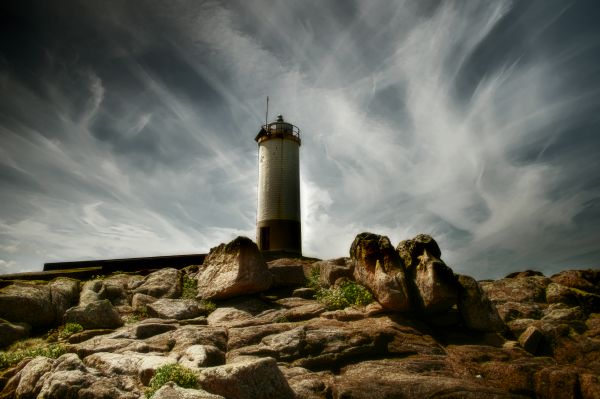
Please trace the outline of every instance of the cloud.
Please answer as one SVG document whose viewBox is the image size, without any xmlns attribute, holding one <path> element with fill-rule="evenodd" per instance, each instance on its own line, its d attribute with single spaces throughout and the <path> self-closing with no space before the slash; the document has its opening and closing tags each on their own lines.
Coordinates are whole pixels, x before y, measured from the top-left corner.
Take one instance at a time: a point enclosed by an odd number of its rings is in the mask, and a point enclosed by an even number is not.
<svg viewBox="0 0 600 399">
<path fill-rule="evenodd" d="M 588 132 L 597 131 L 598 93 L 581 85 L 596 64 L 590 53 L 598 40 L 581 32 L 568 41 L 553 40 L 558 33 L 571 32 L 578 8 L 540 2 L 527 6 L 504 1 L 491 3 L 353 2 L 205 2 L 181 2 L 177 6 L 149 3 L 134 9 L 126 5 L 97 5 L 75 2 L 78 14 L 67 21 L 79 33 L 76 38 L 29 15 L 37 30 L 12 33 L 26 43 L 39 43 L 32 51 L 3 51 L 0 85 L 11 96 L 0 101 L 0 185 L 0 256 L 10 270 L 33 270 L 46 261 L 202 252 L 237 235 L 254 236 L 257 172 L 255 135 L 264 118 L 265 96 L 270 95 L 270 116 L 281 113 L 302 130 L 301 165 L 303 248 L 307 255 L 323 257 L 345 256 L 355 235 L 365 230 L 388 235 L 395 243 L 421 232 L 432 234 L 441 244 L 445 260 L 457 271 L 480 277 L 497 277 L 519 268 L 537 268 L 549 273 L 565 267 L 590 267 L 597 258 L 599 180 L 598 139 Z M 36 58 L 35 75 L 25 74 L 31 58 Z M 46 9 L 60 21 L 70 12 Z"/>
</svg>

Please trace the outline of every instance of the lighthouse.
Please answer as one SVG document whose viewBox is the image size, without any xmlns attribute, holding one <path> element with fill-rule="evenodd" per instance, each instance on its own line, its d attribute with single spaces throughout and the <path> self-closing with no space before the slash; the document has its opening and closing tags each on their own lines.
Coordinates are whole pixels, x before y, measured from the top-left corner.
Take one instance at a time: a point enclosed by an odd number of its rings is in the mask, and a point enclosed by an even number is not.
<svg viewBox="0 0 600 399">
<path fill-rule="evenodd" d="M 259 167 L 257 213 L 257 227 L 256 236 L 259 249 L 264 252 L 301 254 L 300 190 L 299 167 L 299 149 L 301 144 L 300 131 L 297 126 L 285 121 L 281 115 L 273 122 L 263 125 L 255 139 L 258 144 L 258 163 Z"/>
</svg>

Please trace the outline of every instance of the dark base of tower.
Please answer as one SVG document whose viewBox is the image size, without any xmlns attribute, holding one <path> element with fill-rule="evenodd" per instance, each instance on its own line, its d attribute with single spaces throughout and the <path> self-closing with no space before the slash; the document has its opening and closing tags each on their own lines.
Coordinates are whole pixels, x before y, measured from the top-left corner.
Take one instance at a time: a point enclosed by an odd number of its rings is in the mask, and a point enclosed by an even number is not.
<svg viewBox="0 0 600 399">
<path fill-rule="evenodd" d="M 263 257 L 266 262 L 269 262 L 275 260 L 284 258 L 299 259 L 304 259 L 305 257 L 300 253 L 284 251 L 261 251 Z"/>
<path fill-rule="evenodd" d="M 258 247 L 263 253 L 278 252 L 282 252 L 299 255 L 301 256 L 302 252 L 301 239 L 301 225 L 299 221 L 274 219 L 272 220 L 266 220 L 257 222 L 257 230 L 256 234 Z"/>
</svg>

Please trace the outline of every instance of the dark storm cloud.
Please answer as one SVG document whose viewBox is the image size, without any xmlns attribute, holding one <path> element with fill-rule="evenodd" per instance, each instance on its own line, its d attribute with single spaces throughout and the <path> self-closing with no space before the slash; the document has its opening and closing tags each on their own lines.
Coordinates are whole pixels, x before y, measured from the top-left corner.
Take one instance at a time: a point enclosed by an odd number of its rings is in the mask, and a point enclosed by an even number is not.
<svg viewBox="0 0 600 399">
<path fill-rule="evenodd" d="M 527 2 L 417 1 L 393 2 L 331 1 L 253 1 L 4 2 L 0 15 L 0 201 L 0 272 L 39 269 L 42 261 L 199 252 L 242 233 L 253 237 L 256 197 L 256 144 L 252 140 L 264 118 L 265 96 L 271 96 L 271 116 L 281 113 L 302 129 L 303 244 L 308 255 L 331 257 L 345 255 L 352 238 L 363 229 L 386 234 L 395 242 L 420 232 L 432 233 L 441 243 L 445 260 L 457 270 L 480 277 L 496 277 L 527 266 L 550 273 L 565 267 L 597 266 L 600 183 L 598 153 L 600 40 L 595 22 L 600 15 L 593 3 L 552 1 Z"/>
</svg>

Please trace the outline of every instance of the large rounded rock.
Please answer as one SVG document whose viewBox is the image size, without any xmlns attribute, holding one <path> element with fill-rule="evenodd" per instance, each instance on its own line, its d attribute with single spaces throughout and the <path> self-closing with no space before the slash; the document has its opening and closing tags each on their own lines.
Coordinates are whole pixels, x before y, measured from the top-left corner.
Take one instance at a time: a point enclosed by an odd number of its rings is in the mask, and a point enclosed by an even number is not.
<svg viewBox="0 0 600 399">
<path fill-rule="evenodd" d="M 82 306 L 88 305 L 89 303 L 97 301 L 101 299 L 98 292 L 102 289 L 103 283 L 101 279 L 96 279 L 94 280 L 90 280 L 85 282 L 81 288 L 80 296 L 79 301 L 79 305 Z"/>
<path fill-rule="evenodd" d="M 223 396 L 211 394 L 202 389 L 196 389 L 182 388 L 170 381 L 164 385 L 152 395 L 152 399 L 225 399 Z"/>
<path fill-rule="evenodd" d="M 121 274 L 115 274 L 104 279 L 102 286 L 98 293 L 100 299 L 109 299 L 114 306 L 122 305 L 129 305 L 131 302 L 131 297 L 130 290 L 142 283 L 143 277 L 135 275 Z"/>
<path fill-rule="evenodd" d="M 70 353 L 62 356 L 57 359 L 51 359 L 39 356 L 33 359 L 18 373 L 10 380 L 9 385 L 17 385 L 13 392 L 2 391 L 3 397 L 60 399 L 69 398 L 83 398 L 94 399 L 111 398 L 130 399 L 139 398 L 141 394 L 133 380 L 127 376 L 117 375 L 104 375 L 93 369 L 87 369 L 76 355 Z"/>
<path fill-rule="evenodd" d="M 221 395 L 229 399 L 293 399 L 295 396 L 273 358 L 264 358 L 260 359 L 251 359 L 221 366 L 205 368 L 200 371 L 199 376 L 199 383 L 203 388 L 211 393 Z"/>
<path fill-rule="evenodd" d="M 217 366 L 225 364 L 225 355 L 221 350 L 214 346 L 210 345 L 192 345 L 185 349 L 178 361 L 178 363 L 185 367 L 193 369 L 199 369 L 205 367 Z"/>
<path fill-rule="evenodd" d="M 580 306 L 588 312 L 593 313 L 600 312 L 600 295 L 595 294 L 578 289 L 569 287 L 564 285 L 552 282 L 546 287 L 546 296 L 548 304 L 560 303 L 572 306 Z"/>
<path fill-rule="evenodd" d="M 354 240 L 350 249 L 350 256 L 354 262 L 354 269 L 353 274 L 356 281 L 370 289 L 379 303 L 388 309 L 399 311 L 408 311 L 412 309 L 412 305 L 409 288 L 402 261 L 387 237 L 369 233 L 360 233 Z"/>
<path fill-rule="evenodd" d="M 171 268 L 165 268 L 152 273 L 145 277 L 139 286 L 134 289 L 133 293 L 139 293 L 151 296 L 157 298 L 180 298 L 182 291 L 182 275 L 179 270 Z"/>
<path fill-rule="evenodd" d="M 162 298 L 146 305 L 148 315 L 152 317 L 157 317 L 165 319 L 175 319 L 179 320 L 195 318 L 201 315 L 206 315 L 210 312 L 200 303 L 193 299 L 174 299 Z"/>
<path fill-rule="evenodd" d="M 329 287 L 334 285 L 335 281 L 341 278 L 353 278 L 353 273 L 354 263 L 351 258 L 338 258 L 329 260 L 319 261 L 312 264 L 310 268 L 318 268 L 319 272 L 319 282 L 321 286 Z"/>
<path fill-rule="evenodd" d="M 78 306 L 68 309 L 64 316 L 64 322 L 66 323 L 70 322 L 79 324 L 85 329 L 101 329 L 108 328 L 108 329 L 120 327 L 123 323 L 118 313 L 111 304 L 108 299 L 92 302 L 84 306 Z"/>
<path fill-rule="evenodd" d="M 475 399 L 480 398 L 510 399 L 524 398 L 524 396 L 514 395 L 500 389 L 492 387 L 482 381 L 478 381 L 472 377 L 468 378 L 455 378 L 450 372 L 443 369 L 444 365 L 440 359 L 429 357 L 421 358 L 393 359 L 385 359 L 360 362 L 344 367 L 336 378 L 336 383 L 333 389 L 333 397 L 338 398 L 373 399 L 402 398 L 465 398 Z"/>
<path fill-rule="evenodd" d="M 543 276 L 535 275 L 534 276 L 506 278 L 481 284 L 482 288 L 493 303 L 497 305 L 506 302 L 534 303 L 532 302 L 546 303 L 546 288 L 551 280 Z"/>
<path fill-rule="evenodd" d="M 408 271 L 408 275 L 413 277 L 415 285 L 418 291 L 418 301 L 421 308 L 425 313 L 430 314 L 442 312 L 447 310 L 457 303 L 458 295 L 458 282 L 451 269 L 447 266 L 439 259 L 424 249 L 423 254 L 419 256 L 419 263 L 413 271 Z"/>
<path fill-rule="evenodd" d="M 222 244 L 210 250 L 197 276 L 198 286 L 198 297 L 204 299 L 222 299 L 265 291 L 271 286 L 272 276 L 256 244 L 246 237 L 239 237 L 227 244 Z"/>
<path fill-rule="evenodd" d="M 79 280 L 61 277 L 54 280 L 47 285 L 50 291 L 51 300 L 54 311 L 54 315 L 56 323 L 60 322 L 66 310 L 77 303 L 79 296 Z"/>
<path fill-rule="evenodd" d="M 268 262 L 267 266 L 273 277 L 272 287 L 300 287 L 304 285 L 306 281 L 303 269 L 313 262 L 304 260 L 291 258 L 281 258 Z"/>
<path fill-rule="evenodd" d="M 600 295 L 600 269 L 589 269 L 585 270 L 566 270 L 551 276 L 550 279 L 555 283 L 580 290 Z"/>
<path fill-rule="evenodd" d="M 84 360 L 85 365 L 96 369 L 105 375 L 128 375 L 139 378 L 142 383 L 146 385 L 148 384 L 158 368 L 165 365 L 178 362 L 171 357 L 157 355 L 136 353 L 132 352 L 121 354 L 101 352 L 87 356 Z"/>
<path fill-rule="evenodd" d="M 40 356 L 33 359 L 27 364 L 15 378 L 19 379 L 18 384 L 14 393 L 16 397 L 26 398 L 30 397 L 35 398 L 41 388 L 42 378 L 45 374 L 51 371 L 54 360 Z"/>
<path fill-rule="evenodd" d="M 34 327 L 50 326 L 56 324 L 56 314 L 52 302 L 52 295 L 50 290 L 47 285 L 41 285 L 30 283 L 22 283 L 18 282 L 0 289 L 0 318 L 8 320 L 12 322 L 24 322 Z"/>
<path fill-rule="evenodd" d="M 529 326 L 519 337 L 518 341 L 522 348 L 526 350 L 528 353 L 536 354 L 538 347 L 540 343 L 543 338 L 543 334 L 537 327 L 533 326 Z"/>
<path fill-rule="evenodd" d="M 0 319 L 0 348 L 7 346 L 16 341 L 25 338 L 29 335 L 31 328 L 28 324 L 24 323 L 11 323 L 8 321 Z"/>
<path fill-rule="evenodd" d="M 486 332 L 501 332 L 505 329 L 505 325 L 500 317 L 496 308 L 476 281 L 470 276 L 458 275 L 458 281 L 461 287 L 458 304 L 459 311 L 467 328 L 474 330 Z"/>
</svg>

